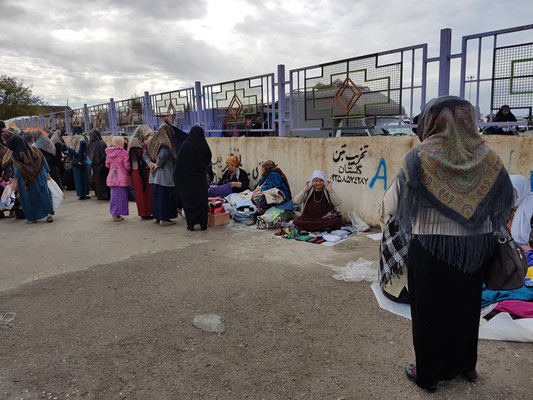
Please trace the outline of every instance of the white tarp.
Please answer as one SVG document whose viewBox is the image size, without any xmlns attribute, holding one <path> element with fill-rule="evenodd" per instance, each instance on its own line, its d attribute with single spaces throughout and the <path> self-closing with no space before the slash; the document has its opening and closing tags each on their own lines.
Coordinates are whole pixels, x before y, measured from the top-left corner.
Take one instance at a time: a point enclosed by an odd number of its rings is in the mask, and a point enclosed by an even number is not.
<svg viewBox="0 0 533 400">
<path fill-rule="evenodd" d="M 523 342 L 533 342 L 533 318 L 517 319 L 514 321 L 508 313 L 499 313 L 479 328 L 479 339 L 497 340 Z M 410 305 L 397 303 L 390 300 L 384 296 L 378 284 L 374 283 L 371 287 L 380 307 L 388 311 L 405 318 L 411 319 Z"/>
</svg>

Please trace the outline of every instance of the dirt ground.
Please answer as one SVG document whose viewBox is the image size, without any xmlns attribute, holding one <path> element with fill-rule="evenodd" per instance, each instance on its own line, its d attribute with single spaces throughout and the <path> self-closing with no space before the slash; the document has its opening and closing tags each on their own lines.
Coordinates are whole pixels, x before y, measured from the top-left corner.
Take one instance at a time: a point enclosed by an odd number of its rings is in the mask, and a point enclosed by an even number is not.
<svg viewBox="0 0 533 400">
<path fill-rule="evenodd" d="M 361 257 L 372 260 L 377 258 L 377 243 L 361 234 L 331 248 L 275 238 L 272 233 L 236 225 L 210 229 L 205 232 L 188 232 L 181 218 L 176 226 L 162 227 L 137 219 L 134 204 L 130 203 L 131 216 L 122 223 L 111 223 L 106 202 L 78 201 L 71 193 L 58 210 L 54 224 L 25 225 L 22 221 L 0 219 L 1 262 L 0 269 L 0 314 L 17 313 L 10 327 L 0 329 L 0 399 L 412 399 L 532 399 L 533 348 L 531 344 L 480 340 L 478 369 L 481 379 L 474 384 L 458 379 L 440 384 L 436 394 L 427 394 L 406 379 L 403 368 L 414 360 L 410 322 L 379 308 L 368 283 L 347 283 L 331 278 L 332 271 L 318 263 L 342 266 Z M 200 314 L 218 314 L 225 320 L 225 333 L 209 333 L 192 326 L 193 318 Z"/>
</svg>

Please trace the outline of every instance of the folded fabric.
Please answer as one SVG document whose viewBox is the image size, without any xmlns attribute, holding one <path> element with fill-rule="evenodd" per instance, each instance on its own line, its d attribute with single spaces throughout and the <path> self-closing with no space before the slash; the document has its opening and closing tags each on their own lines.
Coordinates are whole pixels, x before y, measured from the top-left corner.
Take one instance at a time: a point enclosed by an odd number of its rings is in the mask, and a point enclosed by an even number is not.
<svg viewBox="0 0 533 400">
<path fill-rule="evenodd" d="M 515 300 L 504 300 L 497 305 L 494 310 L 502 312 L 506 312 L 512 315 L 523 318 L 533 318 L 533 302 L 529 301 Z"/>
<path fill-rule="evenodd" d="M 326 241 L 334 243 L 338 242 L 343 239 L 342 238 L 336 235 L 328 234 L 326 234 L 322 236 Z"/>
<path fill-rule="evenodd" d="M 338 229 L 340 230 L 337 230 L 333 231 L 329 234 L 338 236 L 342 238 L 345 238 L 349 236 L 349 233 L 347 231 Z"/>
<path fill-rule="evenodd" d="M 487 290 L 485 287 L 482 292 L 482 302 L 481 306 L 484 307 L 490 304 L 500 302 L 506 300 L 514 300 L 533 301 L 533 288 L 529 288 L 525 286 L 519 289 L 504 291 L 497 291 Z"/>
<path fill-rule="evenodd" d="M 348 232 L 349 235 L 351 235 L 358 232 L 357 231 L 355 228 L 351 227 L 342 227 L 341 230 Z"/>
<path fill-rule="evenodd" d="M 526 278 L 529 278 L 533 280 L 533 267 L 529 267 L 526 275 Z"/>
<path fill-rule="evenodd" d="M 307 241 L 315 237 L 311 235 L 296 235 L 295 238 L 295 240 L 302 241 Z"/>
<path fill-rule="evenodd" d="M 285 201 L 285 197 L 284 193 L 280 190 L 276 188 L 272 188 L 267 190 L 261 193 L 265 196 L 266 203 L 269 204 L 280 204 L 284 202 Z"/>
</svg>

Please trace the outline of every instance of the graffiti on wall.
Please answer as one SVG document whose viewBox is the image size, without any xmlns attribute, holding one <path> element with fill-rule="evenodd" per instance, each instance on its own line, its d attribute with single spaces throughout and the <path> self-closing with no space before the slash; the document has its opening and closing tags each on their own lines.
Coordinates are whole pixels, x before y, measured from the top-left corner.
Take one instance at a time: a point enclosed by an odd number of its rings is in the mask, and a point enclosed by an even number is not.
<svg viewBox="0 0 533 400">
<path fill-rule="evenodd" d="M 353 152 L 347 149 L 347 145 L 343 144 L 340 148 L 333 153 L 332 159 L 335 164 L 336 172 L 331 177 L 331 181 L 341 183 L 362 184 L 367 185 L 369 178 L 361 176 L 363 171 L 364 163 L 362 162 L 368 151 L 370 145 L 365 145 L 359 148 L 359 150 Z"/>
</svg>

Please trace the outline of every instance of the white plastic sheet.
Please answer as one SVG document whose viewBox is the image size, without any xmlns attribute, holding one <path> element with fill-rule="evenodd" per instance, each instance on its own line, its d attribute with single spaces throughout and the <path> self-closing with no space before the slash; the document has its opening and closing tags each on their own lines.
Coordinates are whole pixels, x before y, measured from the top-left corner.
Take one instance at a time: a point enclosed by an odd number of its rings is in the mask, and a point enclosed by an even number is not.
<svg viewBox="0 0 533 400">
<path fill-rule="evenodd" d="M 523 342 L 533 342 L 533 318 L 513 320 L 508 313 L 500 313 L 479 328 L 479 339 L 510 341 Z M 373 283 L 371 287 L 380 307 L 388 311 L 405 318 L 411 319 L 411 315 L 410 306 L 406 304 L 395 303 L 384 296 L 378 283 Z"/>
</svg>

